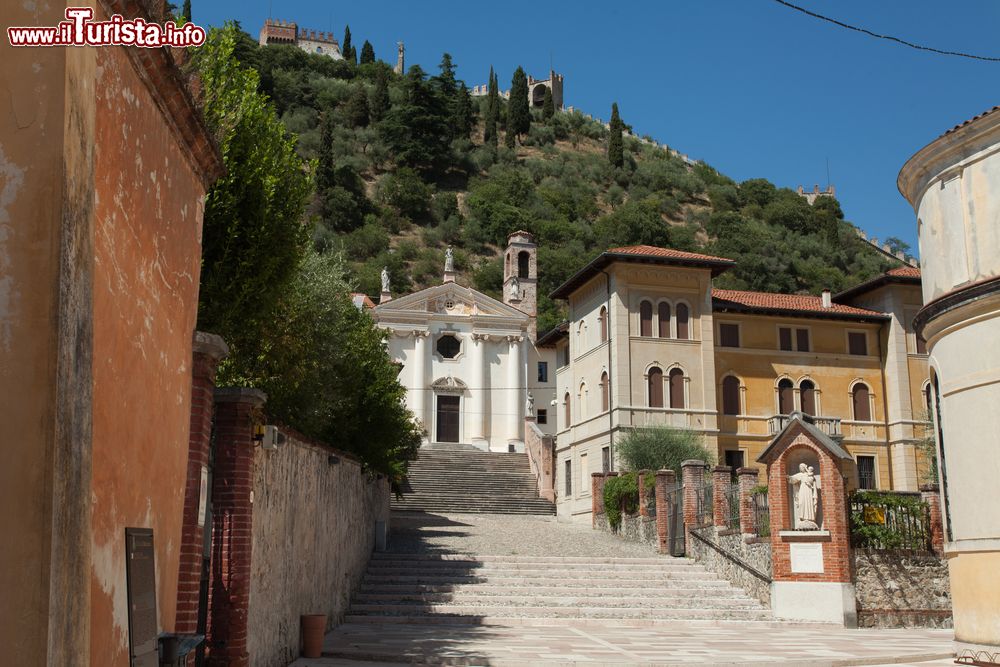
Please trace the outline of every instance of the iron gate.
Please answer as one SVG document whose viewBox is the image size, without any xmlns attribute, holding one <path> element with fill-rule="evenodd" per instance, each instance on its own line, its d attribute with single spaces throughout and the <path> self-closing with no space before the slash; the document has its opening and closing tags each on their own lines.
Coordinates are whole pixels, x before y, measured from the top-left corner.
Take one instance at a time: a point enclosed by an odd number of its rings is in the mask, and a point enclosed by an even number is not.
<svg viewBox="0 0 1000 667">
<path fill-rule="evenodd" d="M 671 556 L 683 556 L 685 552 L 685 536 L 683 516 L 683 502 L 684 496 L 682 483 L 677 483 L 668 487 L 666 491 L 666 499 L 668 522 L 668 532 L 667 536 L 668 546 L 668 551 Z"/>
</svg>

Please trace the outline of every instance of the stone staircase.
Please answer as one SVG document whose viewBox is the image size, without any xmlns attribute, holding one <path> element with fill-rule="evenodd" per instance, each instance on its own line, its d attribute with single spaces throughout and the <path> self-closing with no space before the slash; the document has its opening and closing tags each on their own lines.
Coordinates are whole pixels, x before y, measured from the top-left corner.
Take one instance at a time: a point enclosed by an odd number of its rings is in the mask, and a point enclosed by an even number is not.
<svg viewBox="0 0 1000 667">
<path fill-rule="evenodd" d="M 550 515 L 556 513 L 554 504 L 537 496 L 536 481 L 531 472 L 527 454 L 486 452 L 469 445 L 438 445 L 420 448 L 418 459 L 410 464 L 408 479 L 408 489 L 402 500 L 393 499 L 391 507 L 395 511 L 414 511 L 448 513 L 519 514 Z"/>
<path fill-rule="evenodd" d="M 758 602 L 690 560 L 668 558 L 632 558 L 505 556 L 375 553 L 345 619 L 346 623 L 367 624 L 544 625 L 654 625 L 688 621 L 772 623 L 771 613 Z"/>
</svg>

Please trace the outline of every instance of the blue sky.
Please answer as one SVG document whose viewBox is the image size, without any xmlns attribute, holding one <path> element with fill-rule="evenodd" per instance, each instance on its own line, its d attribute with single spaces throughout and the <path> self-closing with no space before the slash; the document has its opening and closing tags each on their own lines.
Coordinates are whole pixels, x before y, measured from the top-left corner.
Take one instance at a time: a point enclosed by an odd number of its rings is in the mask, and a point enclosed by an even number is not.
<svg viewBox="0 0 1000 667">
<path fill-rule="evenodd" d="M 491 63 L 506 88 L 517 64 L 539 79 L 546 75 L 551 57 L 557 71 L 565 75 L 566 104 L 606 119 L 612 102 L 618 101 L 622 116 L 640 134 L 647 134 L 713 166 L 737 180 L 763 176 L 784 187 L 827 185 L 827 166 L 848 219 L 879 238 L 898 236 L 916 248 L 915 216 L 894 185 L 900 167 L 915 152 L 950 127 L 1000 102 L 989 89 L 1000 73 L 1000 64 L 924 53 L 835 27 L 784 7 L 771 0 L 662 0 L 658 2 L 561 2 L 508 0 L 504 2 L 437 1 L 319 2 L 304 0 L 193 0 L 195 23 L 215 25 L 234 18 L 255 36 L 266 16 L 296 21 L 303 27 L 332 31 L 340 38 L 347 23 L 357 44 L 371 40 L 378 57 L 394 63 L 397 40 L 406 42 L 407 65 L 417 63 L 434 73 L 443 51 L 450 52 L 467 84 L 485 83 Z M 994 0 L 796 0 L 798 5 L 874 31 L 946 50 L 1000 57 L 1000 4 Z"/>
</svg>

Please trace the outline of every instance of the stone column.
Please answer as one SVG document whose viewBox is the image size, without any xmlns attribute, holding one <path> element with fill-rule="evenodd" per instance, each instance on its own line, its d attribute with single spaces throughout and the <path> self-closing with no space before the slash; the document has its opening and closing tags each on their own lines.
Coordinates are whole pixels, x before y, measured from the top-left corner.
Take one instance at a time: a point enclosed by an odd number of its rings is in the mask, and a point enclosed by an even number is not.
<svg viewBox="0 0 1000 667">
<path fill-rule="evenodd" d="M 174 631 L 178 633 L 195 634 L 197 626 L 204 546 L 204 525 L 200 510 L 209 499 L 202 496 L 202 478 L 207 480 L 214 402 L 215 379 L 218 364 L 230 351 L 222 338 L 213 334 L 195 331 L 193 343 L 192 387 L 189 446 L 179 563 L 176 616 Z M 211 489 L 204 489 L 206 496 Z"/>
<path fill-rule="evenodd" d="M 729 507 L 727 493 L 731 484 L 731 480 L 732 468 L 728 466 L 717 466 L 712 470 L 713 500 L 713 524 L 718 528 L 723 529 L 728 527 L 729 519 Z"/>
<path fill-rule="evenodd" d="M 650 474 L 650 470 L 640 470 L 637 475 L 638 489 L 638 515 L 641 517 L 648 517 L 647 496 L 645 481 Z"/>
<path fill-rule="evenodd" d="M 701 460 L 687 460 L 682 462 L 683 508 L 683 521 L 685 528 L 685 536 L 689 528 L 698 524 L 697 509 L 698 495 L 704 484 L 703 482 L 705 462 Z"/>
<path fill-rule="evenodd" d="M 247 632 L 252 542 L 252 500 L 254 441 L 254 425 L 257 413 L 263 406 L 267 396 L 261 390 L 242 388 L 215 389 L 216 417 L 215 460 L 212 491 L 213 502 L 211 576 L 208 647 L 208 664 L 212 667 L 245 667 L 250 663 L 247 648 Z"/>
<path fill-rule="evenodd" d="M 525 394 L 521 377 L 521 348 L 522 336 L 516 335 L 506 337 L 509 344 L 509 353 L 507 361 L 507 393 L 508 397 L 507 436 L 508 440 L 518 441 L 522 440 L 521 430 L 522 426 L 521 415 L 521 404 L 524 400 Z"/>
<path fill-rule="evenodd" d="M 758 479 L 757 469 L 744 467 L 737 470 L 739 489 L 740 523 L 740 532 L 745 535 L 756 534 L 756 519 L 753 502 L 752 489 L 757 485 Z"/>
<path fill-rule="evenodd" d="M 485 425 L 487 408 L 486 403 L 487 388 L 489 384 L 489 379 L 486 367 L 486 350 L 489 340 L 489 335 L 472 333 L 470 343 L 472 350 L 472 365 L 470 401 L 471 406 L 467 414 L 468 431 L 473 445 L 484 446 L 488 450 L 488 442 L 485 437 L 486 431 Z"/>
<path fill-rule="evenodd" d="M 428 390 L 427 371 L 429 365 L 429 348 L 428 341 L 429 333 L 425 331 L 414 331 L 414 345 L 410 394 L 412 401 L 411 410 L 426 431 L 428 440 L 433 442 L 434 436 L 430 431 L 432 427 L 432 420 L 428 419 L 426 407 Z"/>
<path fill-rule="evenodd" d="M 921 498 L 924 502 L 928 504 L 929 512 L 929 526 L 932 550 L 939 555 L 943 554 L 944 540 L 944 536 L 940 496 L 938 484 L 925 484 L 920 486 Z"/>
<path fill-rule="evenodd" d="M 669 554 L 671 537 L 670 526 L 670 517 L 673 509 L 668 502 L 668 492 L 675 484 L 675 474 L 673 470 L 662 469 L 656 472 L 655 488 L 656 500 L 656 518 L 658 542 L 658 551 L 662 554 Z"/>
</svg>

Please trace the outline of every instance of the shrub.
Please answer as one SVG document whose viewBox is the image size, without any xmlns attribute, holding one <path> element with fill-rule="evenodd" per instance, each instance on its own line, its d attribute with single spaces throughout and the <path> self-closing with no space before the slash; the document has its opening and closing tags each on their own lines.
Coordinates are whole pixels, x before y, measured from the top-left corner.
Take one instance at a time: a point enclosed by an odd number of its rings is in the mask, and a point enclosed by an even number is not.
<svg viewBox="0 0 1000 667">
<path fill-rule="evenodd" d="M 633 515 L 637 512 L 639 499 L 638 472 L 627 472 L 614 477 L 607 478 L 603 489 L 603 501 L 606 515 L 610 526 L 616 530 L 620 525 L 623 513 Z M 655 488 L 655 475 L 650 474 L 645 477 L 644 482 L 647 492 Z"/>
<path fill-rule="evenodd" d="M 415 221 L 424 221 L 430 217 L 430 210 L 433 188 L 423 182 L 415 170 L 404 167 L 383 178 L 379 185 L 380 195 L 384 202 L 396 208 L 401 214 L 410 218 Z"/>
<path fill-rule="evenodd" d="M 619 455 L 626 469 L 635 471 L 645 469 L 651 470 L 670 469 L 680 474 L 682 462 L 689 459 L 698 459 L 714 464 L 715 456 L 705 448 L 701 436 L 690 430 L 665 426 L 630 429 L 617 445 Z"/>
</svg>

